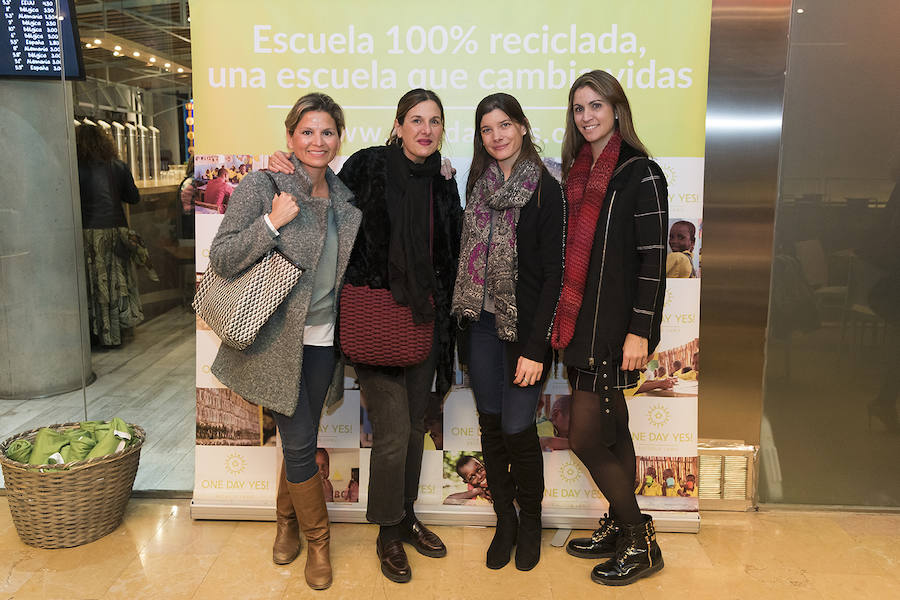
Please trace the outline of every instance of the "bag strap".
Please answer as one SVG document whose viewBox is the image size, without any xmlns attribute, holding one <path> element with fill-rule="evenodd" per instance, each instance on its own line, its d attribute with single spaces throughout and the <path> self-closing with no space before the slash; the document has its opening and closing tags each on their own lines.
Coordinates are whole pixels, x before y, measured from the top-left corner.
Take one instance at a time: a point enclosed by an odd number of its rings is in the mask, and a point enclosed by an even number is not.
<svg viewBox="0 0 900 600">
<path fill-rule="evenodd" d="M 275 194 L 277 194 L 281 191 L 276 181 L 272 175 L 268 170 L 263 170 L 262 172 L 266 175 L 275 191 Z"/>
<path fill-rule="evenodd" d="M 429 237 L 430 254 L 433 262 L 433 253 L 434 231 L 434 211 L 433 188 L 433 180 L 429 186 L 429 191 L 430 197 L 429 201 L 430 205 L 429 212 L 429 219 L 430 221 L 429 226 L 430 230 Z"/>
</svg>

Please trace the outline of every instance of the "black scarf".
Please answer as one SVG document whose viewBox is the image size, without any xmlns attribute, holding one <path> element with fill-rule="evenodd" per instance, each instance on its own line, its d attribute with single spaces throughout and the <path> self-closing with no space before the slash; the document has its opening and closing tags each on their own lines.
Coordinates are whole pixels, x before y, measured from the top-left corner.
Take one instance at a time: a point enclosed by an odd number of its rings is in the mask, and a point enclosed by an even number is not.
<svg viewBox="0 0 900 600">
<path fill-rule="evenodd" d="M 432 153 L 422 164 L 413 162 L 406 157 L 400 144 L 395 144 L 388 153 L 388 171 L 387 206 L 391 229 L 388 260 L 388 273 L 392 295 L 399 304 L 409 305 L 415 323 L 429 322 L 435 320 L 434 309 L 430 299 L 435 287 L 431 248 L 431 191 L 432 179 L 440 171 L 441 159 L 439 152 Z"/>
</svg>

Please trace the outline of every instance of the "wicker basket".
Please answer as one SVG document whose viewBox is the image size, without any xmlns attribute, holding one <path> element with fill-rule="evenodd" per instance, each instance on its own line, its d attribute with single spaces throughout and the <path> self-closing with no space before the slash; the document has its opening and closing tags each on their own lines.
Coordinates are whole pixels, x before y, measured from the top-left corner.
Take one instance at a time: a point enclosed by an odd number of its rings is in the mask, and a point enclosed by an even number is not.
<svg viewBox="0 0 900 600">
<path fill-rule="evenodd" d="M 136 437 L 134 443 L 122 451 L 106 456 L 59 465 L 43 465 L 40 469 L 9 459 L 6 455 L 6 450 L 12 442 L 18 439 L 33 441 L 39 429 L 33 429 L 15 435 L 0 443 L 0 459 L 12 518 L 20 538 L 27 544 L 41 548 L 62 548 L 78 546 L 96 540 L 117 528 L 122 520 L 135 478 L 145 433 L 141 427 L 131 424 Z M 59 431 L 79 427 L 78 422 L 48 426 Z"/>
</svg>

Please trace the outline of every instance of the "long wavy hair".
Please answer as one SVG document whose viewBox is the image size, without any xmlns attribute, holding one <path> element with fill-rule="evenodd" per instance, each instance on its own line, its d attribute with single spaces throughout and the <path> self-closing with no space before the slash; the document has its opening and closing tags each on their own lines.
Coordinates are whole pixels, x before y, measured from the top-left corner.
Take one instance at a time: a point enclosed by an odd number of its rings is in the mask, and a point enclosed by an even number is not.
<svg viewBox="0 0 900 600">
<path fill-rule="evenodd" d="M 564 181 L 573 163 L 585 141 L 584 137 L 578 129 L 574 121 L 573 100 L 575 92 L 584 87 L 590 88 L 612 105 L 616 117 L 615 126 L 623 140 L 643 155 L 649 156 L 649 152 L 636 134 L 633 122 L 630 104 L 622 86 L 615 77 L 603 70 L 594 70 L 578 77 L 572 85 L 570 89 L 566 114 L 566 125 L 562 148 L 562 176 Z"/>
<path fill-rule="evenodd" d="M 82 124 L 76 128 L 76 147 L 77 159 L 82 162 L 108 162 L 119 158 L 117 149 L 114 140 L 106 130 L 98 125 Z"/>
<path fill-rule="evenodd" d="M 493 159 L 485 148 L 480 134 L 481 120 L 487 114 L 498 109 L 506 113 L 513 122 L 526 128 L 526 132 L 523 137 L 521 151 L 513 168 L 523 161 L 531 161 L 541 165 L 540 153 L 542 148 L 534 142 L 530 124 L 518 100 L 510 94 L 502 93 L 494 93 L 482 99 L 476 108 L 475 118 L 474 150 L 468 177 L 466 191 L 467 198 L 471 193 L 477 181 L 484 173 Z"/>
<path fill-rule="evenodd" d="M 434 91 L 420 88 L 416 88 L 405 93 L 398 102 L 395 118 L 398 123 L 402 125 L 408 112 L 418 104 L 430 100 L 435 102 L 439 108 L 441 123 L 445 122 L 444 109 L 441 100 Z M 386 145 L 398 144 L 402 143 L 395 130 L 392 126 L 390 137 L 386 141 Z M 438 150 L 443 141 L 444 135 L 443 130 L 439 144 Z"/>
</svg>

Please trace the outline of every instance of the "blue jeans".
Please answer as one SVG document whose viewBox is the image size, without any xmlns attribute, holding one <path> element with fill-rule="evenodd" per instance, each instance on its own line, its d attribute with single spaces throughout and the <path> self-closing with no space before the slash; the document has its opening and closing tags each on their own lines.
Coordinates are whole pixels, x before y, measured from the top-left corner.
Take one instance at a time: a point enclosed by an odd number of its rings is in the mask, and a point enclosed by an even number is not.
<svg viewBox="0 0 900 600">
<path fill-rule="evenodd" d="M 501 430 L 509 436 L 525 430 L 535 422 L 535 413 L 540 397 L 542 386 L 540 382 L 527 387 L 521 387 L 512 383 L 515 373 L 510 371 L 507 355 L 506 343 L 498 338 L 496 329 L 494 313 L 482 311 L 479 321 L 473 321 L 470 325 L 470 344 L 469 373 L 477 409 L 481 413 L 501 416 Z"/>
<path fill-rule="evenodd" d="M 330 346 L 304 346 L 302 370 L 298 402 L 293 416 L 288 416 L 272 411 L 281 437 L 288 482 L 300 483 L 313 477 L 319 470 L 315 459 L 320 418 L 328 388 L 331 382 L 335 363 L 334 347 Z"/>
</svg>

